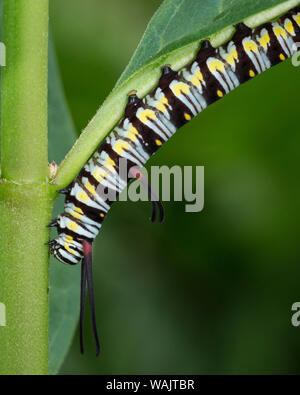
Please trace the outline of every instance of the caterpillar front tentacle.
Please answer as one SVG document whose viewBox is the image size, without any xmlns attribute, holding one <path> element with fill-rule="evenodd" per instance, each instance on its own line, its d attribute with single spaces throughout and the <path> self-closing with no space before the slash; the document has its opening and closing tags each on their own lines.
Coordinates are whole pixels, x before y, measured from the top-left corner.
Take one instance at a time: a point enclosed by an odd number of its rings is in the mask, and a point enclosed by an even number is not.
<svg viewBox="0 0 300 395">
<path fill-rule="evenodd" d="M 174 70 L 173 71 L 170 65 L 164 65 L 162 68 L 162 74 L 163 76 L 171 73 L 175 71 Z"/>
<path fill-rule="evenodd" d="M 201 45 L 200 49 L 203 50 L 207 49 L 212 50 L 214 50 L 214 48 L 211 43 L 209 39 L 206 39 L 201 41 Z"/>
</svg>

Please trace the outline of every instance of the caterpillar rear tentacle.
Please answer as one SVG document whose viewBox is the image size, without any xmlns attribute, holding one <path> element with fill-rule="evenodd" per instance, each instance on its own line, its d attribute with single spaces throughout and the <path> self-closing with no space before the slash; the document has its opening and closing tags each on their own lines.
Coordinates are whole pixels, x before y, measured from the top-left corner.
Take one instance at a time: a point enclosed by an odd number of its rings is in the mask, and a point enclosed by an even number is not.
<svg viewBox="0 0 300 395">
<path fill-rule="evenodd" d="M 152 223 L 155 222 L 156 218 L 156 208 L 158 208 L 159 214 L 159 223 L 162 223 L 164 219 L 164 210 L 163 205 L 159 198 L 154 191 L 151 186 L 143 176 L 139 169 L 137 169 L 134 167 L 129 170 L 129 174 L 130 174 L 135 178 L 140 181 L 140 183 L 144 186 L 147 191 L 149 198 L 152 203 L 152 214 L 150 220 Z"/>
<path fill-rule="evenodd" d="M 83 255 L 81 271 L 81 290 L 80 313 L 80 349 L 82 354 L 84 353 L 83 336 L 83 323 L 85 308 L 86 284 L 88 289 L 90 308 L 91 312 L 92 324 L 93 331 L 96 347 L 96 356 L 100 355 L 100 345 L 96 321 L 95 307 L 94 296 L 93 281 L 92 264 L 92 243 L 87 242 L 86 240 L 82 240 L 83 251 Z"/>
<path fill-rule="evenodd" d="M 136 91 L 130 91 L 123 118 L 108 136 L 85 165 L 71 184 L 59 192 L 66 195 L 64 212 L 48 225 L 57 226 L 59 236 L 49 242 L 51 252 L 58 260 L 70 265 L 75 265 L 83 259 L 81 293 L 81 349 L 83 350 L 82 320 L 84 311 L 85 283 L 88 283 L 92 313 L 94 335 L 98 351 L 99 343 L 96 327 L 93 297 L 91 255 L 92 242 L 99 232 L 103 221 L 114 200 L 106 199 L 103 194 L 97 192 L 101 187 L 119 195 L 130 180 L 130 175 L 120 175 L 121 160 L 127 160 L 130 169 L 141 168 L 154 153 L 180 128 L 213 103 L 222 98 L 240 85 L 266 70 L 290 57 L 297 52 L 297 44 L 300 40 L 300 7 L 298 6 L 274 22 L 266 23 L 252 30 L 243 23 L 235 25 L 236 30 L 231 40 L 218 48 L 214 48 L 208 40 L 203 40 L 195 59 L 188 65 L 179 71 L 173 70 L 170 65 L 165 65 L 157 85 L 145 98 L 139 98 Z M 163 208 L 160 202 L 153 199 L 153 192 L 149 184 L 145 184 L 153 204 L 159 208 L 160 222 L 163 217 Z M 153 206 L 152 221 L 156 216 L 156 211 Z"/>
<path fill-rule="evenodd" d="M 86 286 L 87 277 L 86 270 L 86 266 L 83 261 L 85 260 L 83 260 L 81 264 L 81 284 L 80 305 L 80 319 L 79 323 L 80 339 L 80 348 L 81 354 L 84 354 L 83 330 L 84 315 L 85 309 Z"/>
</svg>

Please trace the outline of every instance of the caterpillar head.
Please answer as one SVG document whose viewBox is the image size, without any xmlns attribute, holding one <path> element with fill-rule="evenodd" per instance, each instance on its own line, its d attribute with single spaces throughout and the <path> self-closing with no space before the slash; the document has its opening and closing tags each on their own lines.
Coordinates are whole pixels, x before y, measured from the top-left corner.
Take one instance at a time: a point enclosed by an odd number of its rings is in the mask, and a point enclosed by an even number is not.
<svg viewBox="0 0 300 395">
<path fill-rule="evenodd" d="M 48 243 L 50 247 L 50 253 L 57 259 L 63 263 L 70 265 L 74 265 L 78 264 L 81 260 L 83 256 L 83 251 L 82 244 L 74 240 L 71 236 L 61 233 L 58 237 L 52 240 Z"/>
</svg>

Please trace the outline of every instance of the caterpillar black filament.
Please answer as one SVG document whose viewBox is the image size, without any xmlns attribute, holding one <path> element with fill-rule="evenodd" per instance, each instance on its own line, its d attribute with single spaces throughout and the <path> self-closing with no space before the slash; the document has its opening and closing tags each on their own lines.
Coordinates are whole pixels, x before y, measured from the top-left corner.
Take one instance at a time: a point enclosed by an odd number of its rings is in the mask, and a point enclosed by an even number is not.
<svg viewBox="0 0 300 395">
<path fill-rule="evenodd" d="M 169 66 L 164 66 L 157 87 L 143 99 L 138 98 L 135 91 L 130 93 L 124 117 L 97 150 L 70 185 L 61 192 L 66 194 L 64 212 L 51 222 L 50 226 L 57 226 L 59 236 L 50 242 L 51 254 L 64 263 L 74 265 L 82 261 L 81 302 L 81 317 L 80 321 L 81 349 L 83 353 L 82 328 L 86 281 L 88 286 L 97 351 L 99 354 L 99 344 L 95 319 L 92 277 L 92 242 L 99 232 L 103 221 L 113 201 L 105 200 L 98 191 L 99 185 L 118 194 L 125 188 L 130 179 L 129 173 L 123 178 L 119 176 L 120 159 L 126 159 L 133 175 L 139 179 L 139 173 L 134 169 L 142 167 L 149 158 L 181 127 L 207 107 L 240 85 L 266 70 L 290 57 L 298 51 L 296 43 L 300 42 L 300 8 L 298 6 L 274 22 L 261 25 L 253 30 L 242 23 L 236 24 L 236 32 L 228 43 L 218 48 L 213 48 L 208 40 L 203 41 L 195 60 L 177 73 Z M 157 201 L 160 211 L 160 221 L 164 215 L 161 206 Z M 153 194 L 149 186 L 149 195 Z"/>
</svg>

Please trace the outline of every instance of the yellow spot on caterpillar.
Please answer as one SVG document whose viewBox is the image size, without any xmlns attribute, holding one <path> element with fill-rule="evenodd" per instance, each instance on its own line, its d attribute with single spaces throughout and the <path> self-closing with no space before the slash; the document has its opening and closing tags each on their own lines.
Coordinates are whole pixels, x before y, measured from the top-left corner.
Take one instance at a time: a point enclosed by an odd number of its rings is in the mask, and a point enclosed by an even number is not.
<svg viewBox="0 0 300 395">
<path fill-rule="evenodd" d="M 108 156 L 104 165 L 108 170 L 113 171 L 114 171 L 114 167 L 116 166 L 116 163 L 109 157 Z M 105 176 L 107 175 L 105 172 Z"/>
<path fill-rule="evenodd" d="M 121 140 L 116 143 L 115 144 L 113 148 L 119 155 L 122 155 L 124 153 L 124 149 L 128 149 L 130 145 L 128 144 L 130 143 Z"/>
<path fill-rule="evenodd" d="M 79 213 L 75 211 L 71 211 L 71 215 L 75 218 L 77 219 L 81 219 L 82 218 L 82 214 L 79 214 Z"/>
<path fill-rule="evenodd" d="M 236 49 L 232 50 L 226 57 L 226 59 L 227 63 L 231 65 L 232 67 L 235 63 L 235 62 L 238 58 L 238 54 Z"/>
<path fill-rule="evenodd" d="M 293 18 L 300 27 L 300 13 L 296 14 L 298 15 L 293 16 Z"/>
<path fill-rule="evenodd" d="M 277 26 L 279 27 L 275 27 L 274 30 L 274 32 L 276 36 L 276 37 L 280 37 L 287 38 L 287 34 L 285 30 L 281 27 Z"/>
<path fill-rule="evenodd" d="M 224 95 L 223 92 L 220 90 L 219 91 L 218 89 L 217 94 L 221 99 Z"/>
<path fill-rule="evenodd" d="M 162 101 L 157 101 L 155 104 L 156 107 L 159 111 L 164 112 L 166 111 L 166 108 L 164 104 L 162 103 L 160 102 Z"/>
<path fill-rule="evenodd" d="M 155 112 L 151 110 L 146 110 L 142 111 L 139 115 L 139 119 L 144 123 L 146 123 L 150 120 L 148 119 L 155 119 L 156 117 Z"/>
<path fill-rule="evenodd" d="M 96 168 L 93 173 L 94 178 L 99 182 L 101 182 L 107 175 L 107 173 L 101 168 Z"/>
<path fill-rule="evenodd" d="M 195 75 L 199 80 L 200 82 L 204 82 L 204 78 L 202 73 L 199 69 L 195 74 Z"/>
<path fill-rule="evenodd" d="M 86 189 L 93 195 L 97 194 L 96 193 L 95 187 L 88 181 L 87 181 L 85 185 Z"/>
<path fill-rule="evenodd" d="M 100 217 L 102 217 L 103 219 L 104 215 L 103 213 L 102 213 L 100 213 Z"/>
<path fill-rule="evenodd" d="M 69 247 L 69 244 L 65 244 L 65 249 L 70 253 L 73 255 L 75 255 L 76 254 L 74 250 Z"/>
<path fill-rule="evenodd" d="M 294 36 L 295 34 L 295 32 L 292 21 L 291 22 L 290 20 L 285 23 L 285 28 L 290 35 Z"/>
<path fill-rule="evenodd" d="M 101 178 L 99 172 L 100 174 L 100 172 L 99 168 L 96 168 L 93 173 L 94 178 L 99 182 L 103 181 L 102 180 L 102 176 Z"/>
<path fill-rule="evenodd" d="M 83 212 L 81 208 L 77 207 L 75 207 L 74 210 L 79 213 L 82 214 L 83 214 Z"/>
<path fill-rule="evenodd" d="M 190 121 L 191 120 L 191 116 L 187 113 L 184 113 L 184 116 L 187 121 Z"/>
<path fill-rule="evenodd" d="M 161 146 L 162 144 L 162 142 L 158 139 L 156 139 L 155 142 L 157 146 Z"/>
<path fill-rule="evenodd" d="M 279 58 L 283 61 L 286 59 L 284 55 L 281 53 L 279 56 Z"/>
<path fill-rule="evenodd" d="M 244 45 L 244 47 L 247 52 L 251 52 L 251 51 L 256 53 L 258 51 L 258 47 L 257 44 L 252 41 L 247 41 Z"/>
<path fill-rule="evenodd" d="M 259 41 L 261 46 L 265 49 L 267 49 L 268 45 L 270 42 L 270 37 L 268 33 L 266 33 L 261 37 L 260 37 Z"/>
<path fill-rule="evenodd" d="M 189 86 L 185 84 L 180 82 L 173 86 L 172 90 L 176 96 L 180 96 L 182 94 L 188 94 L 190 90 Z"/>
<path fill-rule="evenodd" d="M 135 137 L 139 134 L 136 128 L 131 125 L 131 126 L 126 134 L 127 137 L 134 142 L 135 140 L 136 142 L 137 137 Z"/>
<path fill-rule="evenodd" d="M 82 201 L 84 202 L 89 200 L 89 198 L 85 192 L 81 191 L 80 191 L 77 196 L 78 200 Z"/>
<path fill-rule="evenodd" d="M 169 104 L 168 100 L 166 96 L 164 96 L 161 98 L 161 102 L 164 104 L 169 105 Z"/>
<path fill-rule="evenodd" d="M 252 70 L 249 71 L 249 75 L 251 78 L 255 77 L 255 72 Z"/>
<path fill-rule="evenodd" d="M 169 104 L 168 100 L 164 95 L 161 99 L 156 102 L 156 107 L 159 111 L 164 112 L 168 109 L 165 107 L 169 105 Z"/>
<path fill-rule="evenodd" d="M 74 222 L 70 221 L 68 224 L 68 228 L 74 231 L 76 231 L 78 228 L 78 226 L 76 222 Z"/>
<path fill-rule="evenodd" d="M 66 235 L 65 239 L 68 243 L 69 242 L 73 241 L 73 237 L 69 235 Z"/>
<path fill-rule="evenodd" d="M 194 75 L 195 76 L 192 76 L 190 80 L 194 86 L 198 87 L 202 84 L 201 83 L 198 78 Z"/>
<path fill-rule="evenodd" d="M 213 61 L 209 62 L 208 66 L 209 66 L 210 71 L 213 73 L 217 71 L 219 71 L 223 72 L 225 70 L 225 66 L 224 63 L 218 60 Z"/>
<path fill-rule="evenodd" d="M 197 70 L 193 76 L 192 76 L 190 80 L 194 86 L 199 87 L 204 81 L 203 75 L 199 69 L 198 72 Z"/>
</svg>

